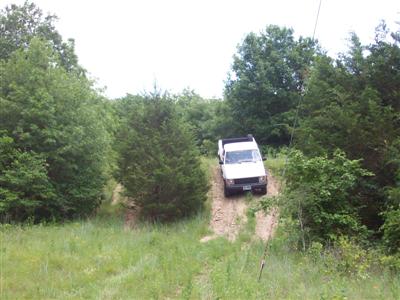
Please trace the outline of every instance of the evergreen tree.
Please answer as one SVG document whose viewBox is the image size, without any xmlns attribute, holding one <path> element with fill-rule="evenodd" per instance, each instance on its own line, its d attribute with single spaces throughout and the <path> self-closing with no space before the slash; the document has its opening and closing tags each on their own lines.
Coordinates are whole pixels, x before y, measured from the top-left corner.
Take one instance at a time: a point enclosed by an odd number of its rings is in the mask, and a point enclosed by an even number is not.
<svg viewBox="0 0 400 300">
<path fill-rule="evenodd" d="M 207 179 L 200 165 L 199 154 L 195 146 L 194 139 L 186 124 L 179 118 L 174 103 L 165 96 L 154 94 L 145 97 L 143 111 L 132 111 L 122 128 L 118 136 L 119 162 L 119 177 L 126 190 L 126 195 L 132 198 L 141 209 L 143 216 L 152 220 L 168 221 L 188 216 L 199 210 L 205 201 L 208 188 Z"/>
</svg>

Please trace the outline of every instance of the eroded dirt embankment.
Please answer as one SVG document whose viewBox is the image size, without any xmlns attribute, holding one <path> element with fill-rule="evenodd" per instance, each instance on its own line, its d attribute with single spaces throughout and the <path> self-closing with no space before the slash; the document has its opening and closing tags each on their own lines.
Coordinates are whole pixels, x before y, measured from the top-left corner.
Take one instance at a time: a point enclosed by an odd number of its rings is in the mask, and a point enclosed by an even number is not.
<svg viewBox="0 0 400 300">
<path fill-rule="evenodd" d="M 213 234 L 202 238 L 201 241 L 205 242 L 220 236 L 225 236 L 228 240 L 233 241 L 235 240 L 241 228 L 247 221 L 246 215 L 247 207 L 244 194 L 225 198 L 223 192 L 223 181 L 218 167 L 214 167 L 212 171 L 212 179 L 210 193 L 210 197 L 212 200 L 212 207 L 210 225 Z M 255 236 L 263 240 L 267 240 L 272 236 L 277 224 L 278 216 L 277 208 L 273 208 L 266 214 L 262 211 L 256 212 L 256 221 Z M 276 196 L 279 192 L 278 184 L 270 174 L 268 177 L 268 197 Z"/>
</svg>

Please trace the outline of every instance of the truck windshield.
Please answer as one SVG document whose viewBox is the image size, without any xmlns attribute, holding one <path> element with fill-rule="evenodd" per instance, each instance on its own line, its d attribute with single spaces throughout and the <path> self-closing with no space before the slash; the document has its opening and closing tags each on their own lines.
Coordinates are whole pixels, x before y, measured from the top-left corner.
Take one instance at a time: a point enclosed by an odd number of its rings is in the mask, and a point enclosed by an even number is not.
<svg viewBox="0 0 400 300">
<path fill-rule="evenodd" d="M 225 161 L 226 164 L 233 164 L 245 162 L 252 162 L 261 161 L 261 157 L 258 150 L 254 149 L 252 150 L 246 150 L 234 151 L 226 152 Z"/>
</svg>

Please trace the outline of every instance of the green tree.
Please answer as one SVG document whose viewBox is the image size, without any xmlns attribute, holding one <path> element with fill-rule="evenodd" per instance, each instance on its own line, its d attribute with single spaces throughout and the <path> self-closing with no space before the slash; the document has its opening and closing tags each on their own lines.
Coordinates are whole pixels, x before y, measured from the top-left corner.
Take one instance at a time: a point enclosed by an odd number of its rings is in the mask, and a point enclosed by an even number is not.
<svg viewBox="0 0 400 300">
<path fill-rule="evenodd" d="M 237 134 L 253 133 L 261 143 L 281 145 L 289 142 L 289 126 L 293 126 L 293 111 L 304 88 L 304 82 L 309 68 L 316 52 L 316 43 L 310 39 L 300 37 L 297 41 L 293 35 L 293 30 L 276 26 L 268 26 L 265 31 L 258 35 L 253 33 L 248 34 L 238 49 L 238 53 L 234 57 L 232 73 L 228 79 L 225 92 L 233 117 L 236 122 L 236 130 Z"/>
<path fill-rule="evenodd" d="M 199 210 L 205 201 L 208 188 L 206 176 L 201 168 L 198 153 L 194 143 L 194 139 L 187 126 L 179 117 L 175 105 L 172 100 L 156 93 L 145 97 L 143 111 L 131 111 L 130 116 L 122 127 L 118 137 L 119 161 L 119 179 L 125 187 L 127 196 L 131 197 L 140 208 L 142 215 L 152 220 L 167 221 L 188 216 Z"/>
<path fill-rule="evenodd" d="M 29 47 L 32 38 L 37 37 L 48 42 L 54 51 L 59 57 L 61 65 L 68 71 L 73 71 L 82 74 L 84 73 L 83 68 L 79 66 L 75 50 L 74 40 L 70 39 L 65 43 L 61 36 L 55 28 L 54 24 L 57 19 L 55 15 L 44 15 L 41 9 L 37 7 L 34 3 L 27 1 L 21 6 L 13 4 L 8 6 L 0 11 L 0 59 L 8 59 L 15 50 Z"/>
<path fill-rule="evenodd" d="M 184 121 L 190 126 L 195 136 L 196 143 L 202 154 L 212 155 L 216 155 L 216 148 L 217 140 L 223 137 L 231 136 L 233 133 L 233 123 L 226 102 L 219 99 L 205 99 L 191 90 L 184 90 L 183 92 L 173 97 L 178 109 L 179 114 L 183 117 Z"/>
<path fill-rule="evenodd" d="M 300 126 L 296 133 L 296 145 L 310 156 L 318 156 L 326 153 L 331 157 L 337 148 L 343 150 L 350 159 L 361 159 L 362 167 L 375 174 L 373 177 L 365 178 L 349 197 L 358 198 L 363 207 L 359 214 L 363 223 L 378 234 L 385 217 L 394 214 L 382 214 L 394 208 L 387 191 L 396 189 L 399 166 L 398 161 L 397 141 L 400 134 L 399 96 L 400 92 L 400 49 L 398 40 L 390 41 L 387 37 L 387 29 L 382 23 L 377 29 L 376 38 L 373 44 L 366 46 L 362 45 L 355 34 L 350 35 L 350 50 L 335 60 L 328 57 L 319 57 L 312 70 L 308 85 L 307 93 L 302 104 Z"/>
<path fill-rule="evenodd" d="M 6 170 L 20 170 L 22 177 L 25 169 L 14 161 L 21 155 L 32 167 L 36 177 L 41 178 L 44 190 L 49 190 L 53 193 L 47 193 L 46 203 L 37 203 L 34 214 L 37 218 L 82 216 L 90 214 L 99 204 L 105 178 L 104 173 L 107 168 L 106 160 L 110 147 L 110 137 L 108 124 L 109 114 L 102 99 L 92 88 L 91 82 L 75 73 L 67 72 L 49 46 L 35 37 L 27 48 L 15 51 L 8 60 L 1 63 L 0 110 L 0 130 L 13 141 L 15 159 L 6 163 Z M 16 187 L 12 192 L 19 193 L 17 186 L 12 182 L 18 175 L 18 171 L 7 171 L 10 176 L 3 174 L 3 185 L 11 188 Z M 23 199 L 33 196 L 24 192 Z M 4 182 L 7 178 L 11 180 L 8 185 Z M 54 198 L 48 199 L 54 192 Z M 46 173 L 47 179 L 43 178 Z"/>
</svg>

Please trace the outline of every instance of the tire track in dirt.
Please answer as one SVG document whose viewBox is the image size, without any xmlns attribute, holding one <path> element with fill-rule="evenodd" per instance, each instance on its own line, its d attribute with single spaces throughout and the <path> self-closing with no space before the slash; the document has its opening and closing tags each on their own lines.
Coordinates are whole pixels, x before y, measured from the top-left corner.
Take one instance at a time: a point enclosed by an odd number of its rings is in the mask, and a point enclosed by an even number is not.
<svg viewBox="0 0 400 300">
<path fill-rule="evenodd" d="M 205 242 L 216 238 L 220 236 L 224 236 L 230 241 L 234 241 L 239 233 L 240 229 L 247 221 L 246 213 L 247 209 L 247 205 L 245 201 L 245 195 L 240 195 L 232 196 L 228 198 L 224 197 L 223 190 L 224 183 L 218 167 L 214 167 L 212 170 L 212 176 L 210 194 L 212 201 L 210 228 L 214 234 L 203 237 L 200 241 Z M 259 210 L 256 214 L 255 236 L 265 241 L 272 237 L 273 234 L 278 222 L 278 211 L 276 208 L 272 208 L 268 214 Z M 275 179 L 268 173 L 268 197 L 279 195 L 279 187 Z"/>
<path fill-rule="evenodd" d="M 212 171 L 212 179 L 211 183 L 210 196 L 212 200 L 212 207 L 211 211 L 212 213 L 210 223 L 210 229 L 215 233 L 204 237 L 199 241 L 206 242 L 220 236 L 224 236 L 233 242 L 236 238 L 242 225 L 247 222 L 246 212 L 247 206 L 243 195 L 233 196 L 228 198 L 224 197 L 223 190 L 224 183 L 218 167 L 214 167 Z"/>
</svg>

